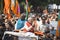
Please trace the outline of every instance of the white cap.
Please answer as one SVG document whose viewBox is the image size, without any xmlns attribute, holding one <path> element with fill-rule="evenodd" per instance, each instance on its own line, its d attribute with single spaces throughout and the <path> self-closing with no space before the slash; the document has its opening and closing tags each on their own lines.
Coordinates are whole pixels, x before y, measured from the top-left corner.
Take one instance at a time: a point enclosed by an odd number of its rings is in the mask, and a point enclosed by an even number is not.
<svg viewBox="0 0 60 40">
<path fill-rule="evenodd" d="M 32 15 L 32 17 L 35 17 L 35 15 Z"/>
<path fill-rule="evenodd" d="M 33 18 L 29 17 L 28 20 L 31 20 Z"/>
</svg>

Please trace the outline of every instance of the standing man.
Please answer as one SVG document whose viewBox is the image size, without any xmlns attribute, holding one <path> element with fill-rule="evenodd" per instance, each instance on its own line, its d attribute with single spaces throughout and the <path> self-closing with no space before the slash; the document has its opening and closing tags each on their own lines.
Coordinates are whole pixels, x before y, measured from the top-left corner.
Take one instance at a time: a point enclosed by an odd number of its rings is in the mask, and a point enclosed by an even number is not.
<svg viewBox="0 0 60 40">
<path fill-rule="evenodd" d="M 18 30 L 24 27 L 25 19 L 25 14 L 21 14 L 20 20 L 19 18 L 15 25 L 15 30 Z"/>
</svg>

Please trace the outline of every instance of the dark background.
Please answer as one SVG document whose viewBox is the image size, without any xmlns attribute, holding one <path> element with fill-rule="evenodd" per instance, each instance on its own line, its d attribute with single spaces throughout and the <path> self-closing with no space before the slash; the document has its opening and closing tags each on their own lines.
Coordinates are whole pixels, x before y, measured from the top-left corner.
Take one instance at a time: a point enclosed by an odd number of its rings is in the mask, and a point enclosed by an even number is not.
<svg viewBox="0 0 60 40">
<path fill-rule="evenodd" d="M 43 8 L 49 4 L 55 4 L 59 5 L 60 4 L 60 0 L 28 0 L 29 4 L 29 5 L 33 5 L 33 9 L 39 6 L 43 9 Z M 1 13 L 4 7 L 4 0 L 0 0 L 0 9 Z M 22 4 L 21 6 L 22 1 L 23 2 L 25 3 L 25 0 L 18 0 L 19 3 L 21 8 L 22 8 L 21 11 L 23 8 L 23 11 L 25 11 Z"/>
</svg>

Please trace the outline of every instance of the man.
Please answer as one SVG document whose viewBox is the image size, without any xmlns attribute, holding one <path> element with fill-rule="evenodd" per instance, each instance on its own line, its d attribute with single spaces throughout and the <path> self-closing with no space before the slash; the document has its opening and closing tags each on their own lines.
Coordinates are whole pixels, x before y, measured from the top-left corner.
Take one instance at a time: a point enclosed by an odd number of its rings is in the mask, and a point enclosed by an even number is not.
<svg viewBox="0 0 60 40">
<path fill-rule="evenodd" d="M 47 27 L 46 23 L 46 19 L 43 15 L 42 19 L 42 23 L 40 25 L 39 30 L 44 33 L 45 33 Z"/>
<path fill-rule="evenodd" d="M 18 30 L 24 27 L 25 19 L 25 14 L 21 14 L 20 20 L 19 18 L 15 25 L 15 30 Z"/>
<path fill-rule="evenodd" d="M 29 17 L 27 22 L 25 22 L 25 24 L 23 28 L 21 30 L 25 32 L 33 32 L 34 31 L 33 28 L 33 24 L 32 26 L 33 20 L 31 17 Z"/>
</svg>

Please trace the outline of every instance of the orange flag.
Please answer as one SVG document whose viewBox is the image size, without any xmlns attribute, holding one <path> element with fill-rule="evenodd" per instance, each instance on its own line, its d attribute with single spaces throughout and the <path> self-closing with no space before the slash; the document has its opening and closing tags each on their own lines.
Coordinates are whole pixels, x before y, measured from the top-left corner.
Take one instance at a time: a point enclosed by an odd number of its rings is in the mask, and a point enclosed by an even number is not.
<svg viewBox="0 0 60 40">
<path fill-rule="evenodd" d="M 19 17 L 20 17 L 20 7 L 18 1 L 16 0 L 16 16 Z"/>
<path fill-rule="evenodd" d="M 28 0 L 26 0 L 27 10 L 29 12 L 30 12 L 30 8 L 28 4 Z"/>
<path fill-rule="evenodd" d="M 11 5 L 11 9 L 16 16 L 19 17 L 20 17 L 20 8 L 19 4 L 17 0 L 12 0 L 11 3 L 12 1 Z"/>
<path fill-rule="evenodd" d="M 28 5 L 28 12 L 30 12 L 30 7 Z"/>
<path fill-rule="evenodd" d="M 9 20 L 11 18 L 10 9 L 10 0 L 4 0 L 4 5 L 5 3 L 4 10 L 4 14 L 8 16 L 7 17 Z"/>
<path fill-rule="evenodd" d="M 11 9 L 14 13 L 15 15 L 15 7 L 16 3 L 15 5 L 16 1 L 17 0 L 11 0 Z"/>
</svg>

